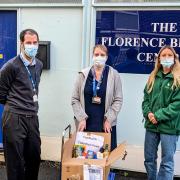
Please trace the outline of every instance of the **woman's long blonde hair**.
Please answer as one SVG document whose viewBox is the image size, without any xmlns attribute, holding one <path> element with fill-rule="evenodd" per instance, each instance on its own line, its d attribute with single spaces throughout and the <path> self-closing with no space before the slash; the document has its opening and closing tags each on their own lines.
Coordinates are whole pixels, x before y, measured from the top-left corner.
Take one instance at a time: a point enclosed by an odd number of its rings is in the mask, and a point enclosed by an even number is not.
<svg viewBox="0 0 180 180">
<path fill-rule="evenodd" d="M 160 56 L 161 52 L 165 49 L 169 49 L 173 52 L 174 56 L 175 62 L 171 69 L 171 73 L 173 74 L 174 82 L 173 80 L 172 88 L 180 86 L 180 65 L 178 53 L 177 55 L 173 47 L 169 46 L 170 45 L 166 45 L 162 47 L 159 52 L 157 56 L 156 58 L 155 56 L 155 65 L 153 70 L 150 75 L 147 83 L 147 89 L 149 94 L 152 91 L 156 75 L 158 72 L 162 65 L 160 63 Z"/>
</svg>

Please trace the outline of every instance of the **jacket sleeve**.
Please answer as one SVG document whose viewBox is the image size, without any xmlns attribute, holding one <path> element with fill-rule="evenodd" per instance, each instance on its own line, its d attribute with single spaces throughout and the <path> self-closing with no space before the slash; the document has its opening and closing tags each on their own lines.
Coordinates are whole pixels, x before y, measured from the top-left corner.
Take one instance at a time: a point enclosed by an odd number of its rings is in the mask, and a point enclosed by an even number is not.
<svg viewBox="0 0 180 180">
<path fill-rule="evenodd" d="M 144 98 L 142 104 L 142 109 L 143 115 L 146 119 L 148 117 L 148 113 L 151 112 L 152 112 L 150 106 L 149 93 L 147 91 L 147 85 L 144 89 Z"/>
<path fill-rule="evenodd" d="M 180 108 L 180 89 L 179 87 L 175 89 L 171 99 L 171 101 L 167 107 L 158 109 L 155 113 L 154 112 L 156 118 L 158 122 L 170 120 L 176 119 L 179 114 Z"/>
<path fill-rule="evenodd" d="M 111 124 L 115 119 L 117 119 L 118 114 L 122 106 L 123 100 L 122 85 L 121 80 L 119 74 L 120 73 L 116 73 L 116 75 L 114 81 L 113 99 L 113 101 L 111 105 L 108 109 L 106 113 L 105 114 L 105 119 L 106 117 Z"/>
<path fill-rule="evenodd" d="M 87 114 L 85 112 L 84 108 L 82 107 L 81 100 L 81 87 L 83 83 L 84 79 L 84 77 L 82 73 L 79 73 L 79 74 L 76 80 L 73 91 L 72 96 L 71 103 L 73 110 L 75 118 L 79 121 L 84 120 L 88 118 Z"/>
<path fill-rule="evenodd" d="M 7 97 L 9 93 L 9 91 L 11 87 L 13 81 L 15 77 L 15 70 L 13 68 L 12 64 L 8 63 L 6 64 L 1 68 L 0 73 L 0 102 L 1 104 L 5 104 L 7 99 Z"/>
</svg>

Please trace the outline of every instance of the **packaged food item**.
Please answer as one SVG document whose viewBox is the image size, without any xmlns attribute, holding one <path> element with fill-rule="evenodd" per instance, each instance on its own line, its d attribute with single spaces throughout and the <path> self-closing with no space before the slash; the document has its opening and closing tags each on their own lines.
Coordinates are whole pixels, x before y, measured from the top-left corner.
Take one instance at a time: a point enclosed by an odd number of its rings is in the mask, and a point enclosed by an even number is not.
<svg viewBox="0 0 180 180">
<path fill-rule="evenodd" d="M 104 151 L 104 147 L 101 147 L 99 151 L 99 152 L 103 153 Z"/>
<path fill-rule="evenodd" d="M 109 155 L 109 145 L 107 144 L 105 144 L 105 146 L 103 154 L 104 158 L 107 158 Z"/>
<path fill-rule="evenodd" d="M 85 159 L 85 156 L 79 156 L 76 158 L 81 159 Z"/>
<path fill-rule="evenodd" d="M 90 150 L 88 150 L 87 153 L 87 159 L 93 159 L 94 157 L 94 152 Z"/>
<path fill-rule="evenodd" d="M 93 159 L 97 159 L 97 153 L 95 151 L 94 154 Z"/>
<path fill-rule="evenodd" d="M 87 156 L 87 152 L 84 151 L 82 154 L 82 156 L 86 158 Z"/>
<path fill-rule="evenodd" d="M 72 157 L 76 158 L 80 156 L 83 156 L 83 152 L 85 151 L 85 146 L 81 144 L 76 144 L 75 146 L 74 144 L 73 150 Z"/>
<path fill-rule="evenodd" d="M 97 152 L 97 159 L 103 159 L 103 153 L 99 152 Z"/>
</svg>

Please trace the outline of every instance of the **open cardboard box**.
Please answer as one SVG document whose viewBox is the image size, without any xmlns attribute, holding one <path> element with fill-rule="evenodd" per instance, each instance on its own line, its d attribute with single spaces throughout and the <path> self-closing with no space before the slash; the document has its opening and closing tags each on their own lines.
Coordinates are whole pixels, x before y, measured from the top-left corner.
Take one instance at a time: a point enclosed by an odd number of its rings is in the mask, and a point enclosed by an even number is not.
<svg viewBox="0 0 180 180">
<path fill-rule="evenodd" d="M 83 165 L 85 164 L 94 165 L 98 165 L 102 167 L 103 167 L 103 179 L 106 180 L 107 180 L 108 174 L 109 174 L 110 166 L 112 163 L 121 157 L 123 157 L 125 153 L 125 143 L 120 144 L 118 147 L 111 152 L 110 153 L 107 159 L 106 158 L 102 159 L 86 159 L 72 158 L 72 153 L 74 142 L 75 144 L 76 133 L 74 133 L 70 139 L 66 141 L 63 147 L 62 166 L 62 180 L 68 180 L 72 175 L 76 175 L 80 176 L 80 180 L 83 180 Z M 91 133 L 105 137 L 104 138 L 104 144 L 109 144 L 109 148 L 110 146 L 111 138 L 111 134 L 109 133 L 99 133 L 89 132 Z"/>
</svg>

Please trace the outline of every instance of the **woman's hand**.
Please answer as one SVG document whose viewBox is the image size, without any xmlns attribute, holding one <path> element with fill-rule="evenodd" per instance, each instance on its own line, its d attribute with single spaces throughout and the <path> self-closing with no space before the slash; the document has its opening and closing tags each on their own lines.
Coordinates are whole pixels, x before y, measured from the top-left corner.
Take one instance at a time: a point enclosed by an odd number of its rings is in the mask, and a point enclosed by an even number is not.
<svg viewBox="0 0 180 180">
<path fill-rule="evenodd" d="M 153 124 L 157 124 L 158 123 L 153 113 L 151 111 L 149 114 L 148 112 L 148 117 L 150 122 Z"/>
<path fill-rule="evenodd" d="M 78 131 L 84 131 L 85 128 L 86 130 L 86 120 L 82 120 L 81 122 L 80 120 L 78 127 Z"/>
<path fill-rule="evenodd" d="M 110 133 L 112 130 L 110 122 L 106 119 L 104 122 L 104 130 L 106 133 Z"/>
</svg>

